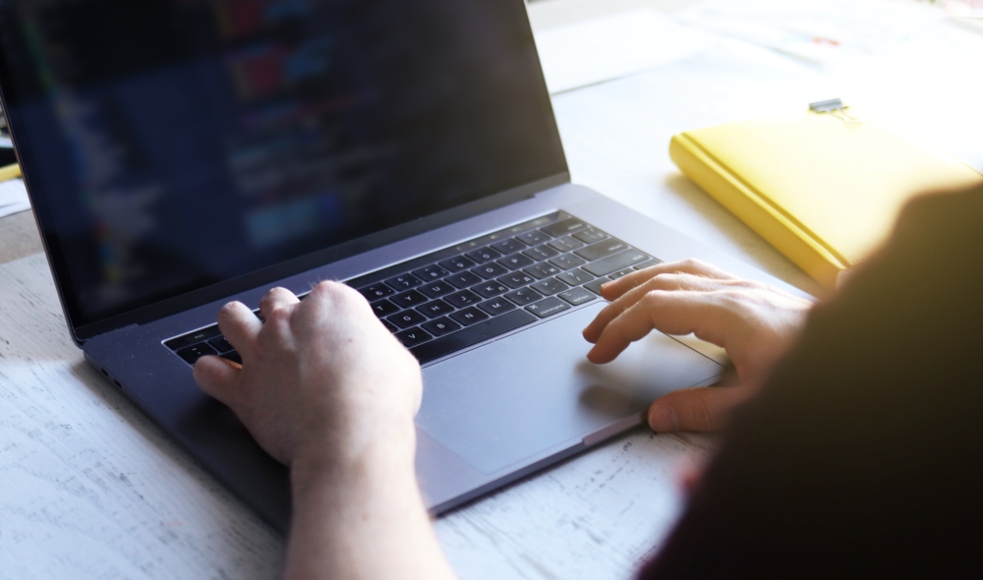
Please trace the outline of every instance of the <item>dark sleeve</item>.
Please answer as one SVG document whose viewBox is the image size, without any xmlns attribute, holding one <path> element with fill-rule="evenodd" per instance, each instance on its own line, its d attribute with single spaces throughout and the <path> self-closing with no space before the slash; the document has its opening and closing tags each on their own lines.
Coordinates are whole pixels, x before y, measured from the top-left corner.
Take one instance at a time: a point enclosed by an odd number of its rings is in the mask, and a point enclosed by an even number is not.
<svg viewBox="0 0 983 580">
<path fill-rule="evenodd" d="M 982 577 L 983 505 L 983 388 L 983 190 L 921 197 L 906 208 L 887 246 L 847 283 L 836 299 L 815 308 L 798 344 L 775 370 L 759 397 L 740 411 L 672 535 L 642 576 L 651 579 L 906 577 Z"/>
</svg>

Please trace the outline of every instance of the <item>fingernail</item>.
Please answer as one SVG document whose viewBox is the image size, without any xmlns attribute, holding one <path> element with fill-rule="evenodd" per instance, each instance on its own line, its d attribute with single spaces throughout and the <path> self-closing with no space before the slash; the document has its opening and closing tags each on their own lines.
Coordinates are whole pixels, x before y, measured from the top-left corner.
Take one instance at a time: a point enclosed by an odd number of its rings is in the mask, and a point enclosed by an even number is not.
<svg viewBox="0 0 983 580">
<path fill-rule="evenodd" d="M 649 424 L 653 431 L 660 432 L 671 432 L 678 429 L 678 418 L 673 408 L 666 405 L 653 406 L 649 414 Z"/>
</svg>

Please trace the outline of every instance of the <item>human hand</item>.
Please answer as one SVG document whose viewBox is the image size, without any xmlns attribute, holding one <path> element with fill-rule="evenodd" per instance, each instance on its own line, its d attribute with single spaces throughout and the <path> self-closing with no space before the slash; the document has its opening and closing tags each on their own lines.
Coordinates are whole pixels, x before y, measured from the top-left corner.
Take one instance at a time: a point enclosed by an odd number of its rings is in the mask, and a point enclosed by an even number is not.
<svg viewBox="0 0 983 580">
<path fill-rule="evenodd" d="M 202 390 L 230 407 L 267 452 L 288 466 L 302 460 L 323 465 L 356 460 L 382 446 L 412 460 L 415 444 L 413 418 L 421 403 L 422 381 L 418 362 L 377 319 L 362 295 L 341 283 L 325 282 L 315 287 L 303 302 L 284 288 L 274 288 L 259 302 L 265 325 L 241 302 L 228 303 L 218 314 L 219 328 L 243 358 L 241 366 L 216 357 L 204 357 L 195 364 L 194 375 Z"/>
<path fill-rule="evenodd" d="M 737 385 L 686 389 L 667 394 L 653 403 L 648 412 L 648 421 L 653 430 L 663 432 L 683 430 L 710 431 L 722 428 L 730 411 L 760 388 L 775 362 L 783 356 L 798 337 L 812 303 L 761 283 L 739 279 L 712 266 L 696 260 L 685 260 L 680 262 L 660 264 L 625 276 L 602 287 L 602 295 L 611 302 L 584 331 L 584 338 L 595 345 L 586 356 L 591 362 L 602 364 L 612 361 L 633 342 L 639 340 L 654 330 L 676 335 L 694 334 L 699 338 L 724 348 L 736 369 Z"/>
</svg>

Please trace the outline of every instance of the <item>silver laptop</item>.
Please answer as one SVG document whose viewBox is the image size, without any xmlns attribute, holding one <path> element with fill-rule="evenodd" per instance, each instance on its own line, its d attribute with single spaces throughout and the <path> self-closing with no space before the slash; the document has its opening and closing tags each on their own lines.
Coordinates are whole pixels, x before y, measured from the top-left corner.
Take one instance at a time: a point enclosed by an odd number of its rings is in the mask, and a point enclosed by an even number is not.
<svg viewBox="0 0 983 580">
<path fill-rule="evenodd" d="M 213 353 L 235 361 L 238 356 L 214 325 L 218 308 L 234 298 L 254 307 L 269 287 L 279 284 L 302 294 L 317 280 L 342 279 L 361 291 L 383 322 L 422 362 L 426 392 L 418 420 L 418 473 L 430 508 L 437 514 L 639 425 L 646 405 L 668 391 L 714 382 L 722 367 L 671 337 L 655 333 L 608 366 L 590 365 L 580 332 L 603 306 L 599 284 L 663 260 L 695 256 L 741 268 L 662 225 L 586 188 L 572 185 L 522 0 L 376 0 L 104 0 L 0 1 L 0 90 L 70 331 L 88 361 L 266 519 L 285 530 L 290 508 L 287 472 L 259 448 L 229 410 L 199 392 L 190 372 L 197 357 Z"/>
</svg>

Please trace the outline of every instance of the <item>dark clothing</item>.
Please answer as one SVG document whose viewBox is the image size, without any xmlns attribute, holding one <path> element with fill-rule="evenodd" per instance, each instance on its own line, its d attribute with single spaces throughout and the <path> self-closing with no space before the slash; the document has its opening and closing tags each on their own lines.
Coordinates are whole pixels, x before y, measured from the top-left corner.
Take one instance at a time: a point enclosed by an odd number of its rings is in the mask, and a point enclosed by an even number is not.
<svg viewBox="0 0 983 580">
<path fill-rule="evenodd" d="M 983 391 L 981 339 L 983 332 L 983 189 L 961 193 L 932 195 L 916 200 L 906 208 L 887 247 L 849 280 L 836 298 L 815 308 L 797 346 L 776 368 L 760 395 L 739 412 L 684 514 L 659 556 L 642 574 L 645 579 L 908 577 L 983 577 Z"/>
</svg>

